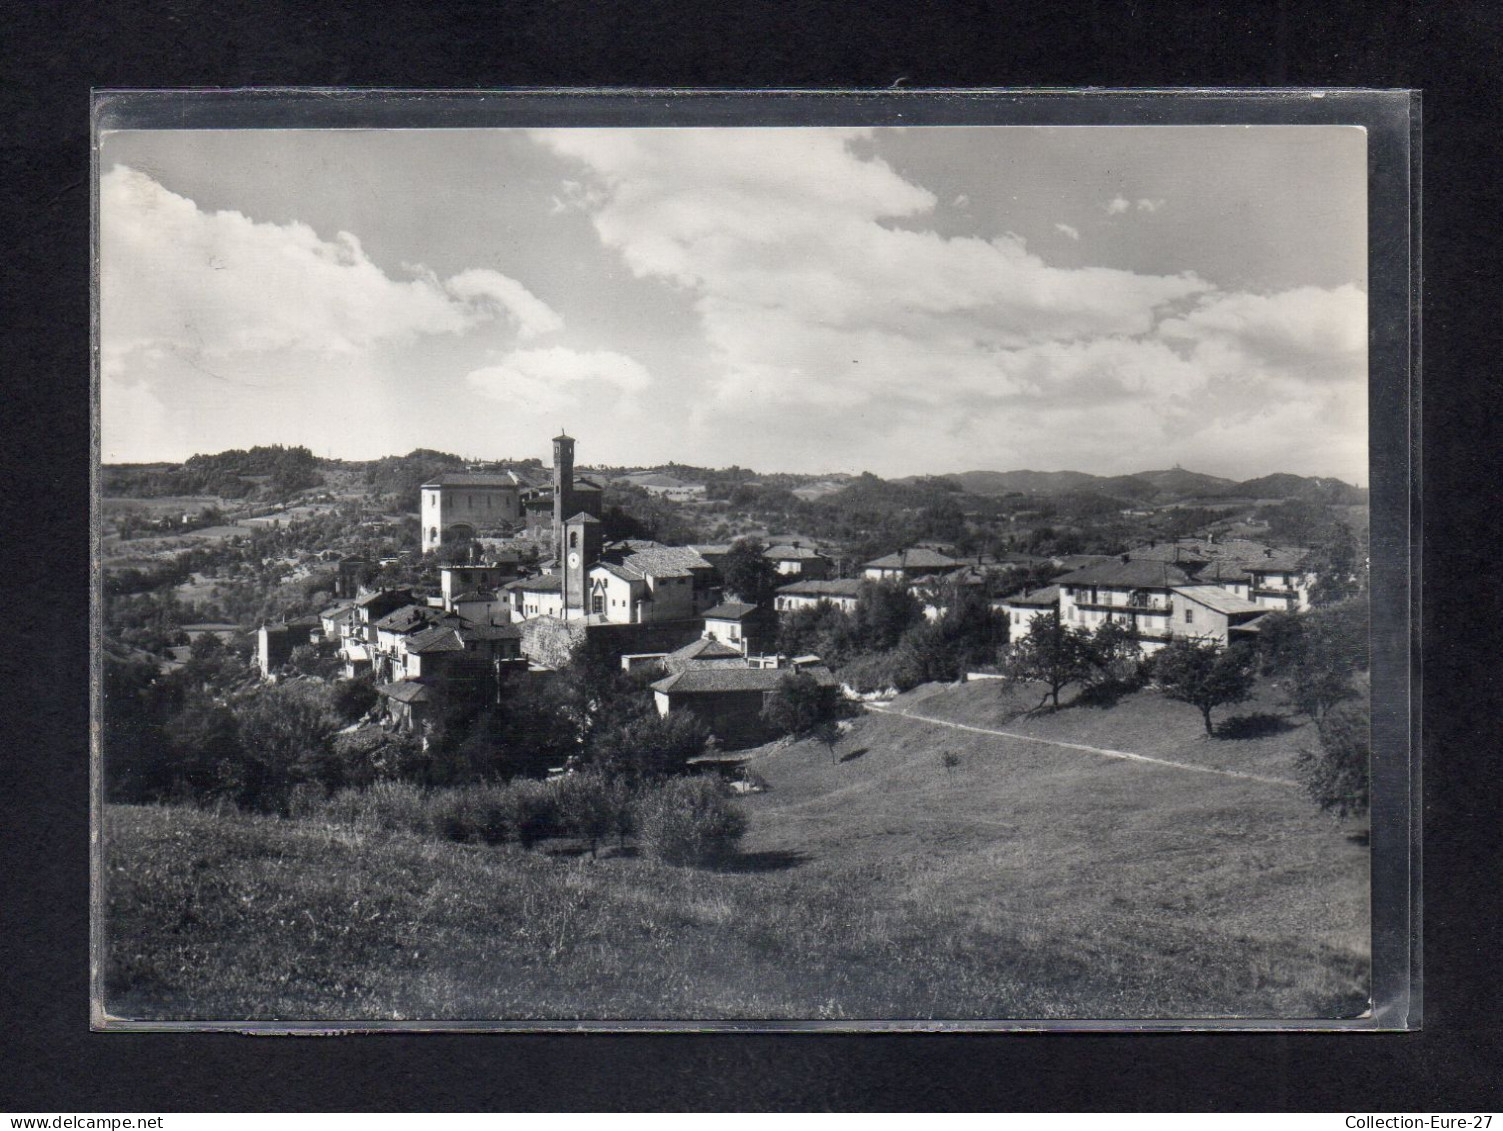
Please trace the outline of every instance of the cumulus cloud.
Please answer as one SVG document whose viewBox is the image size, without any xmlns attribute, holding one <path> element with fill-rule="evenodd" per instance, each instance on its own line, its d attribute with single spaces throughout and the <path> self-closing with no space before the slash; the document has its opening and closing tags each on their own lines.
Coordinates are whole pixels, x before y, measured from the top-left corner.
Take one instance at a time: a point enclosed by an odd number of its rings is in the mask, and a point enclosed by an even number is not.
<svg viewBox="0 0 1503 1131">
<path fill-rule="evenodd" d="M 522 339 L 560 328 L 560 317 L 518 282 L 490 269 L 467 270 L 444 282 L 422 268 L 410 268 L 411 279 L 393 278 L 370 259 L 355 236 L 345 231 L 325 240 L 306 224 L 257 222 L 235 211 L 207 212 L 139 171 L 118 165 L 101 178 L 101 334 L 105 376 L 119 376 L 132 353 L 156 351 L 187 353 L 205 365 L 236 355 L 298 350 L 321 355 L 352 355 L 379 344 L 410 342 L 427 335 L 454 335 L 498 319 L 508 320 Z"/>
<path fill-rule="evenodd" d="M 578 407 L 586 396 L 595 401 L 602 395 L 618 397 L 625 411 L 636 411 L 634 395 L 644 392 L 652 382 L 649 372 L 634 359 L 612 351 L 577 351 L 562 347 L 512 351 L 496 364 L 470 371 L 465 378 L 480 393 L 524 413 L 544 414 Z"/>
<path fill-rule="evenodd" d="M 1141 198 L 1136 201 L 1135 207 L 1139 211 L 1145 211 L 1151 213 L 1156 212 L 1164 206 L 1165 202 L 1163 199 L 1155 199 Z"/>
<path fill-rule="evenodd" d="M 1055 229 L 1074 241 L 1078 241 L 1080 237 L 1079 231 L 1071 225 L 1060 222 L 1054 224 Z"/>
<path fill-rule="evenodd" d="M 1104 267 L 1054 268 L 1014 235 L 945 237 L 923 228 L 938 200 L 860 145 L 868 130 L 764 130 L 544 131 L 534 136 L 551 151 L 579 162 L 585 187 L 573 192 L 603 242 L 637 275 L 679 288 L 697 313 L 708 356 L 705 393 L 693 402 L 690 418 L 707 432 L 735 426 L 779 436 L 855 466 L 885 441 L 945 464 L 1058 466 L 1062 448 L 1076 461 L 1095 443 L 1094 465 L 1161 461 L 1167 443 L 1195 451 L 1198 437 L 1214 436 L 1224 466 L 1227 445 L 1265 446 L 1269 427 L 1314 445 L 1333 422 L 1360 430 L 1365 356 L 1365 296 L 1353 287 L 1262 296 L 1227 294 L 1194 275 L 1151 275 Z M 1105 205 L 1113 216 L 1135 208 L 1121 195 Z M 1055 228 L 1074 240 L 1079 231 L 1059 223 Z"/>
</svg>

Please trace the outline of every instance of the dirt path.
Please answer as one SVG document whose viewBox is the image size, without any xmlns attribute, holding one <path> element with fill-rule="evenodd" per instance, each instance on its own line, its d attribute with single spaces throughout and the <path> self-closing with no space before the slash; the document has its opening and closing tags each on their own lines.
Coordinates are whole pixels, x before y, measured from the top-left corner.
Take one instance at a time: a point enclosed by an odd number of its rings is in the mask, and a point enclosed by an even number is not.
<svg viewBox="0 0 1503 1131">
<path fill-rule="evenodd" d="M 866 710 L 901 716 L 936 725 L 979 734 L 1003 737 L 1091 753 L 1105 757 L 1155 765 L 1169 768 L 1292 788 L 1301 788 L 1295 781 L 1232 770 L 1220 769 L 1147 756 L 1129 752 L 1045 738 L 997 729 L 980 727 L 931 717 L 908 710 L 867 703 Z"/>
</svg>

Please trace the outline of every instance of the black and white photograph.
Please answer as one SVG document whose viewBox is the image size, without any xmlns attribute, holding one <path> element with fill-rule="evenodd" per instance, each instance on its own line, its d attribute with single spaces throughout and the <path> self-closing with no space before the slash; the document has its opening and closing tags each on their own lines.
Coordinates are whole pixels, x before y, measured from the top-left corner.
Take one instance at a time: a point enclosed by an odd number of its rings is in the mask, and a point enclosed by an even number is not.
<svg viewBox="0 0 1503 1131">
<path fill-rule="evenodd" d="M 1360 1025 L 1373 1014 L 1370 584 L 1369 133 L 1350 124 L 664 125 L 618 125 L 473 128 L 102 128 L 96 135 L 94 1026 L 911 1027 L 1125 1023 Z"/>
</svg>

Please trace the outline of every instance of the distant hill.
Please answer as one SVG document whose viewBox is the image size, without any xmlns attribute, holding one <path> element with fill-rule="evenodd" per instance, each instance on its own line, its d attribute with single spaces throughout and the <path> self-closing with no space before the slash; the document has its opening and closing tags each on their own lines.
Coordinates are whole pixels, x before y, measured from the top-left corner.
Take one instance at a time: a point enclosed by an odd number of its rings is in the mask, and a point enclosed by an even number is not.
<svg viewBox="0 0 1503 1131">
<path fill-rule="evenodd" d="M 1093 494 L 1141 502 L 1165 503 L 1188 499 L 1242 498 L 1307 500 L 1336 505 L 1354 505 L 1367 503 L 1368 492 L 1333 478 L 1277 473 L 1240 482 L 1177 467 L 1108 477 L 1073 471 L 1043 472 L 1028 470 L 1003 472 L 976 470 L 947 475 L 971 494 L 997 496 L 1016 493 L 1056 496 L 1068 494 Z M 917 482 L 919 477 L 911 477 L 901 482 Z"/>
<path fill-rule="evenodd" d="M 1224 489 L 1234 486 L 1234 481 L 1221 477 L 1209 475 L 1176 467 L 1166 470 L 1138 472 L 1132 477 L 1150 483 L 1162 493 L 1169 495 L 1190 496 L 1219 493 Z"/>
<path fill-rule="evenodd" d="M 1278 473 L 1233 484 L 1218 493 L 1230 496 L 1264 499 L 1298 500 L 1336 505 L 1354 505 L 1368 503 L 1368 491 L 1334 478 L 1322 477 L 1307 477 L 1284 473 Z"/>
<path fill-rule="evenodd" d="M 1071 471 L 1051 472 L 1040 472 L 1028 470 L 1001 472 L 979 470 L 959 473 L 945 476 L 960 483 L 968 493 L 982 495 L 1002 495 L 1019 492 L 1033 494 L 1058 494 L 1085 488 L 1099 477 L 1085 473 Z"/>
</svg>

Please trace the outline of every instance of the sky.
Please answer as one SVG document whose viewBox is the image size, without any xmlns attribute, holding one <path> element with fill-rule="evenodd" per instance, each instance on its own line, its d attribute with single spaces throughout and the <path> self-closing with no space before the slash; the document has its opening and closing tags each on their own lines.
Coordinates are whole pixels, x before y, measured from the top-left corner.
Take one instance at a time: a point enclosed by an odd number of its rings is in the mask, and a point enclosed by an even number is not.
<svg viewBox="0 0 1503 1131">
<path fill-rule="evenodd" d="M 1078 470 L 1109 475 L 1179 466 L 1238 479 L 1282 471 L 1367 482 L 1366 148 L 1362 129 L 1336 126 L 1179 126 L 111 132 L 100 139 L 100 419 L 104 462 L 150 462 L 264 443 L 303 444 L 319 455 L 363 460 L 428 447 L 479 459 L 548 457 L 549 437 L 566 428 L 584 465 L 700 464 L 810 473 L 870 471 L 886 477 L 983 469 Z"/>
</svg>

